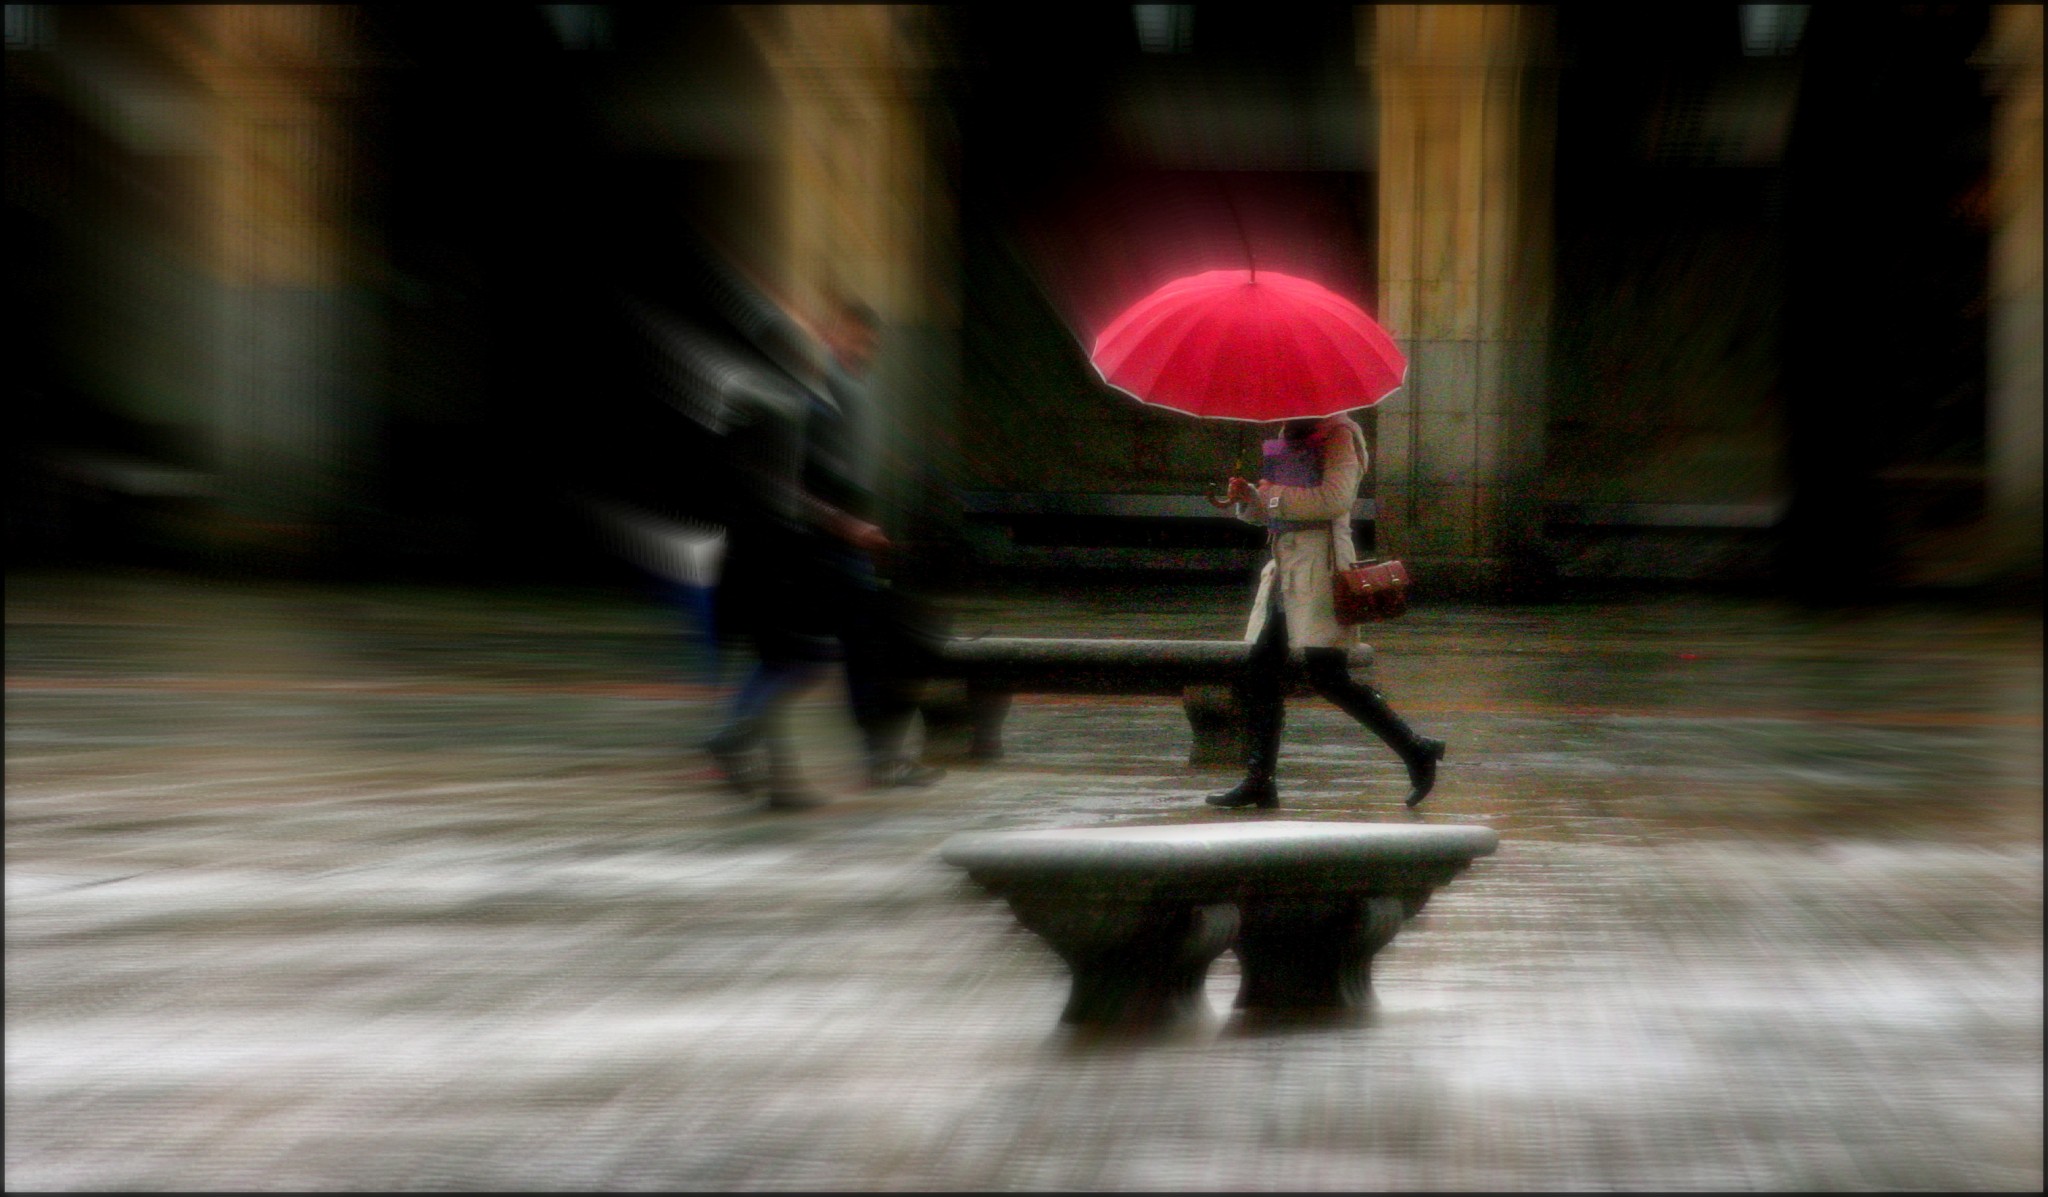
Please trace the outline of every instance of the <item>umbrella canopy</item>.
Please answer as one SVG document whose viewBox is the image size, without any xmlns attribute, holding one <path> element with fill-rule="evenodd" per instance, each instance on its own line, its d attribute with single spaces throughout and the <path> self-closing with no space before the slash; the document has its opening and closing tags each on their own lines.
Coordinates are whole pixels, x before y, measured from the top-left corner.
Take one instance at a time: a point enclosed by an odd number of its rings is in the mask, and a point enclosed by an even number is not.
<svg viewBox="0 0 2048 1197">
<path fill-rule="evenodd" d="M 1169 283 L 1126 310 L 1097 337 L 1090 358 L 1105 382 L 1145 402 L 1200 416 L 1260 422 L 1319 417 L 1373 405 L 1399 388 L 1405 379 L 1406 359 L 1387 332 L 1355 304 L 1308 280 L 1267 271 L 1230 269 L 1205 272 Z"/>
</svg>

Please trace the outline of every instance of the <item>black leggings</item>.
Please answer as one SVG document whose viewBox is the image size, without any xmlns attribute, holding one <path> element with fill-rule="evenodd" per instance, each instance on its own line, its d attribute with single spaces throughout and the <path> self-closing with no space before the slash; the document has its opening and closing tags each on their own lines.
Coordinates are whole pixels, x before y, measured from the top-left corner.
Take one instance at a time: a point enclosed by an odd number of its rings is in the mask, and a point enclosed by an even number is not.
<svg viewBox="0 0 2048 1197">
<path fill-rule="evenodd" d="M 1279 740 L 1284 721 L 1286 667 L 1290 648 L 1284 612 L 1278 601 L 1273 602 L 1261 635 L 1248 657 L 1246 670 L 1238 690 L 1247 720 L 1250 772 L 1270 777 L 1277 765 Z M 1310 648 L 1303 651 L 1305 677 L 1313 689 L 1378 736 L 1405 761 L 1421 751 L 1417 734 L 1391 710 L 1380 693 L 1356 681 L 1349 673 L 1346 651 L 1334 648 Z"/>
</svg>

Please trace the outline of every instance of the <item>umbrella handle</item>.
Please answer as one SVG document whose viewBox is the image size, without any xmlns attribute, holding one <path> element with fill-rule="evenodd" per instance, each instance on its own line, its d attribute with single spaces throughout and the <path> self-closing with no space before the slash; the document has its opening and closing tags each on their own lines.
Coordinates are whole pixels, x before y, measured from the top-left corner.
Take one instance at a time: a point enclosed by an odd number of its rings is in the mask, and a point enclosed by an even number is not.
<svg viewBox="0 0 2048 1197">
<path fill-rule="evenodd" d="M 1222 493 L 1209 493 L 1204 496 L 1213 506 L 1220 510 L 1229 510 L 1234 506 L 1227 489 Z M 1243 459 L 1241 455 L 1233 464 L 1232 473 L 1233 478 L 1243 475 Z"/>
</svg>

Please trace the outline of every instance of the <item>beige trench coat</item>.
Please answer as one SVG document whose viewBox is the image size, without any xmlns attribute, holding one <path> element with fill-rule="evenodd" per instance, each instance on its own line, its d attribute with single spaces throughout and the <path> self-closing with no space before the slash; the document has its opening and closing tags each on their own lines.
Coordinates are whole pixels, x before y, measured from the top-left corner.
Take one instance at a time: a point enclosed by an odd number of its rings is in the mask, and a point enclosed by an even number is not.
<svg viewBox="0 0 2048 1197">
<path fill-rule="evenodd" d="M 1358 631 L 1336 622 L 1332 598 L 1333 560 L 1347 564 L 1355 560 L 1351 516 L 1369 460 L 1362 429 L 1346 415 L 1336 415 L 1323 422 L 1325 430 L 1335 426 L 1336 434 L 1326 437 L 1321 484 L 1313 489 L 1260 483 L 1260 505 L 1238 504 L 1238 517 L 1252 523 L 1321 521 L 1318 527 L 1273 532 L 1271 556 L 1262 569 L 1245 636 L 1246 642 L 1256 642 L 1263 630 L 1276 595 L 1286 619 L 1289 643 L 1292 648 L 1345 648 L 1356 641 Z"/>
</svg>

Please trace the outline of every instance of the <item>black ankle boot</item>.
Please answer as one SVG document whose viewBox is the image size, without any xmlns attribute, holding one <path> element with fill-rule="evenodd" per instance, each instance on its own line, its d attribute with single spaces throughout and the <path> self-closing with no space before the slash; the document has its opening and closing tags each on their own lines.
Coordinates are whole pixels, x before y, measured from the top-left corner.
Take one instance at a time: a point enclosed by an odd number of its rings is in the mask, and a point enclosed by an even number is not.
<svg viewBox="0 0 2048 1197">
<path fill-rule="evenodd" d="M 1270 809 L 1279 806 L 1276 782 L 1270 777 L 1252 775 L 1247 777 L 1231 790 L 1209 796 L 1204 800 L 1209 805 L 1228 808 L 1251 806 Z"/>
<path fill-rule="evenodd" d="M 1412 809 L 1426 799 L 1434 787 L 1437 763 L 1445 756 L 1446 746 L 1443 741 L 1419 735 L 1394 712 L 1379 692 L 1350 678 L 1331 662 L 1335 658 L 1324 658 L 1314 662 L 1320 669 L 1310 677 L 1318 691 L 1370 730 L 1399 755 L 1408 768 L 1412 790 L 1405 804 Z"/>
<path fill-rule="evenodd" d="M 1205 798 L 1208 805 L 1225 808 L 1255 807 L 1269 809 L 1279 806 L 1276 777 L 1281 734 L 1284 723 L 1284 695 L 1275 688 L 1248 689 L 1240 686 L 1236 695 L 1245 716 L 1245 732 L 1247 744 L 1246 772 L 1243 780 L 1230 790 Z"/>
<path fill-rule="evenodd" d="M 1448 749 L 1444 741 L 1417 736 L 1413 751 L 1406 758 L 1412 789 L 1405 805 L 1410 808 L 1418 806 L 1431 792 L 1435 783 L 1437 765 Z"/>
</svg>

